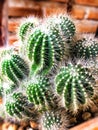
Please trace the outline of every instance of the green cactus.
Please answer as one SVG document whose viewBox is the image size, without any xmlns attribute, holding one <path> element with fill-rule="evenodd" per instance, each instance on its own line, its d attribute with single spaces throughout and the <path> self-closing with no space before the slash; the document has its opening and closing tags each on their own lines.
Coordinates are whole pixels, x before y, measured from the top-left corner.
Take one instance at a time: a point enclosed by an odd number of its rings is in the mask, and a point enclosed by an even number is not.
<svg viewBox="0 0 98 130">
<path fill-rule="evenodd" d="M 29 75 L 29 67 L 25 61 L 24 62 L 24 58 L 23 60 L 19 55 L 11 55 L 9 59 L 5 59 L 2 63 L 2 70 L 3 74 L 7 76 L 9 79 L 15 83 L 19 83 L 20 81 L 21 80 L 22 80 Z"/>
<path fill-rule="evenodd" d="M 74 47 L 74 53 L 76 57 L 80 58 L 84 58 L 85 60 L 88 59 L 93 58 L 91 59 L 96 58 L 97 55 L 98 57 L 98 42 L 92 39 L 83 38 L 83 39 L 77 41 L 75 46 Z"/>
<path fill-rule="evenodd" d="M 39 73 L 44 74 L 42 75 L 47 74 L 57 65 L 55 64 L 57 64 L 62 60 L 63 56 L 67 59 L 67 58 L 69 54 L 68 44 L 67 46 L 65 42 L 64 44 L 64 42 L 61 38 L 59 34 L 58 30 L 55 29 L 52 33 L 49 34 L 49 35 L 39 30 L 37 30 L 29 37 L 28 44 L 28 56 L 29 58 L 32 62 L 32 72 L 36 74 Z"/>
<path fill-rule="evenodd" d="M 57 100 L 52 91 L 51 92 L 50 84 L 48 80 L 48 78 L 42 77 L 40 77 L 36 83 L 32 83 L 28 85 L 27 90 L 27 96 L 29 101 L 34 103 L 34 104 L 38 109 L 42 111 L 45 110 L 53 108 L 57 106 L 56 101 Z"/>
<path fill-rule="evenodd" d="M 19 35 L 22 42 L 24 42 L 26 38 L 26 34 L 30 29 L 34 28 L 34 24 L 31 22 L 25 22 L 27 23 L 24 23 L 20 26 L 19 31 Z"/>
<path fill-rule="evenodd" d="M 42 130 L 66 130 L 66 122 L 67 124 L 65 113 L 66 113 L 63 109 L 62 111 L 62 107 L 60 110 L 52 111 L 48 111 L 43 114 L 45 115 L 43 115 L 41 120 Z"/>
<path fill-rule="evenodd" d="M 77 112 L 78 109 L 81 109 L 82 106 L 84 109 L 90 105 L 90 101 L 92 101 L 92 99 L 95 94 L 93 86 L 95 84 L 95 80 L 90 73 L 88 69 L 84 68 L 80 65 L 74 65 L 70 64 L 66 67 L 63 67 L 60 71 L 56 77 L 55 82 L 56 80 L 56 85 L 57 93 L 63 96 L 63 101 L 66 108 L 70 111 Z"/>
<path fill-rule="evenodd" d="M 76 28 L 75 27 L 75 23 L 74 25 L 73 21 L 71 21 L 69 17 L 65 15 L 61 14 L 59 15 L 55 15 L 46 19 L 46 24 L 48 29 L 49 27 L 51 29 L 55 27 L 56 28 L 58 28 L 60 33 L 67 39 L 72 38 L 75 34 Z"/>
<path fill-rule="evenodd" d="M 36 118 L 37 115 L 36 110 L 33 104 L 30 104 L 27 99 L 23 94 L 19 92 L 17 92 L 13 93 L 10 97 L 10 98 L 5 99 L 7 100 L 5 104 L 6 111 L 10 116 L 14 116 L 14 117 L 22 119 L 25 119 L 30 118 L 28 119 L 32 118 Z"/>
</svg>

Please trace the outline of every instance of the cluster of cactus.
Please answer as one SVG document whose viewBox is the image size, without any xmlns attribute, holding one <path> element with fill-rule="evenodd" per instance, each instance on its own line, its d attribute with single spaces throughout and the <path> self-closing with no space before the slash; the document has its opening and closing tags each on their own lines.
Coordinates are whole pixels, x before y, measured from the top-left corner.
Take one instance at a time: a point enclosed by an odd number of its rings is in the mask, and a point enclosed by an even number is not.
<svg viewBox="0 0 98 130">
<path fill-rule="evenodd" d="M 87 38 L 75 39 L 76 35 L 76 28 L 74 22 L 67 16 L 63 14 L 55 15 L 47 18 L 43 21 L 36 24 L 33 20 L 27 20 L 21 24 L 19 29 L 18 36 L 19 34 L 19 39 L 22 43 L 17 54 L 12 51 L 6 55 L 0 57 L 1 62 L 0 63 L 0 94 L 4 100 L 4 107 L 5 113 L 9 114 L 11 118 L 20 119 L 34 120 L 34 119 L 41 123 L 42 130 L 64 130 L 67 128 L 66 123 L 66 116 L 67 112 L 71 113 L 72 112 L 74 116 L 78 115 L 79 111 L 87 109 L 93 104 L 94 104 L 94 100 L 97 94 L 98 94 L 96 84 L 96 80 L 91 70 L 83 65 L 82 63 L 78 64 L 76 60 L 83 57 L 85 61 L 88 60 L 92 60 L 97 57 L 98 51 L 98 46 L 96 41 L 92 39 L 93 40 L 88 40 Z M 75 58 L 71 61 L 73 57 Z M 69 65 L 69 60 L 71 63 Z"/>
</svg>

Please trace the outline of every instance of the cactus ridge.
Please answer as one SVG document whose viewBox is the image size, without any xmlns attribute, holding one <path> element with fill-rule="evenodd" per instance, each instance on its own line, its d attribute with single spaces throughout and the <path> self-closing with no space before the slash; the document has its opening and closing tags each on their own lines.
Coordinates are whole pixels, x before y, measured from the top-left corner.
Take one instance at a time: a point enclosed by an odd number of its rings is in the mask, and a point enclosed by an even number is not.
<svg viewBox="0 0 98 130">
<path fill-rule="evenodd" d="M 53 68 L 54 68 L 55 65 L 62 60 L 65 48 L 64 47 L 64 43 L 59 34 L 58 30 L 51 31 L 49 35 L 48 35 L 45 33 L 39 30 L 36 30 L 30 37 L 28 41 L 28 56 L 31 61 L 32 59 L 32 70 L 35 74 L 39 73 L 46 74 Z M 66 54 L 68 57 L 69 53 L 68 51 L 67 51 L 68 53 Z"/>
<path fill-rule="evenodd" d="M 29 104 L 26 97 L 22 95 L 24 94 L 21 93 L 14 93 L 11 98 L 13 99 L 9 101 L 6 101 L 5 108 L 6 106 L 6 111 L 10 116 L 14 116 L 21 119 L 25 117 L 32 117 L 32 113 L 33 114 L 31 110 L 30 110 L 28 106 L 29 106 Z"/>
<path fill-rule="evenodd" d="M 38 81 L 38 83 L 34 83 L 30 84 L 27 88 L 27 93 L 28 99 L 31 103 L 32 102 L 37 106 L 38 106 L 39 109 L 44 110 L 45 109 L 46 111 L 46 109 L 55 107 L 55 101 L 53 101 L 57 99 L 53 98 L 53 95 L 51 90 L 50 89 L 50 84 L 47 78 L 42 77 L 42 79 L 41 77 Z"/>
<path fill-rule="evenodd" d="M 34 24 L 30 22 L 27 22 L 21 25 L 19 30 L 19 34 L 21 41 L 24 41 L 26 36 L 26 34 L 29 30 L 30 29 L 34 28 Z"/>
<path fill-rule="evenodd" d="M 29 72 L 29 68 L 27 64 L 20 56 L 16 55 L 11 55 L 11 58 L 7 60 L 4 60 L 2 64 L 2 71 L 4 75 L 5 75 L 11 80 L 15 83 L 17 83 L 21 80 L 23 80 L 27 75 L 28 77 Z"/>
<path fill-rule="evenodd" d="M 96 41 L 92 40 L 93 39 L 88 40 L 84 38 L 82 39 L 77 41 L 75 46 L 74 49 L 75 54 L 77 57 L 86 59 L 95 58 L 97 55 L 98 57 L 98 43 Z"/>
<path fill-rule="evenodd" d="M 55 80 L 56 84 L 57 93 L 63 96 L 64 98 L 64 104 L 68 110 L 73 109 L 73 111 L 79 109 L 79 106 L 83 106 L 83 105 L 88 103 L 89 99 L 91 99 L 94 94 L 94 90 L 93 85 L 95 82 L 94 78 L 92 76 L 89 72 L 88 69 L 83 68 L 81 65 L 77 65 L 73 66 L 74 65 L 68 65 L 67 67 L 63 67 L 60 71 L 58 75 L 57 75 Z"/>
</svg>

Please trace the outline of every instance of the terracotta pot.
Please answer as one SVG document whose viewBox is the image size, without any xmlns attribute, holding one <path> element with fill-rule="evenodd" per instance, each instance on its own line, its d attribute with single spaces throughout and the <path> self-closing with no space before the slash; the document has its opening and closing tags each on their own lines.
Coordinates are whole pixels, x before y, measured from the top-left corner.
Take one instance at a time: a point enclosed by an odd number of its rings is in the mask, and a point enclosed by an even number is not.
<svg viewBox="0 0 98 130">
<path fill-rule="evenodd" d="M 98 117 L 97 117 L 93 119 L 92 119 L 81 124 L 77 126 L 70 129 L 71 130 L 98 130 Z"/>
</svg>

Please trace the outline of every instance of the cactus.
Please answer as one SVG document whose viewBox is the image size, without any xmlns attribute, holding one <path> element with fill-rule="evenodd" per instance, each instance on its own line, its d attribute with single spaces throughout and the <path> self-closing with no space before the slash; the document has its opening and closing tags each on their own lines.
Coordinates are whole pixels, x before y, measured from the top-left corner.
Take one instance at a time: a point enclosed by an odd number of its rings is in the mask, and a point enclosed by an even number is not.
<svg viewBox="0 0 98 130">
<path fill-rule="evenodd" d="M 67 112 L 61 108 L 59 109 L 61 110 L 49 111 L 45 112 L 42 117 L 41 122 L 42 130 L 66 130 L 66 125 L 67 123 L 65 113 Z"/>
<path fill-rule="evenodd" d="M 55 15 L 46 19 L 46 23 L 47 27 L 51 29 L 51 28 L 55 28 L 54 27 L 59 29 L 60 33 L 67 39 L 71 38 L 75 35 L 75 31 L 76 31 L 75 25 L 71 19 L 70 21 L 70 18 L 65 15 L 61 14 L 59 15 Z"/>
<path fill-rule="evenodd" d="M 40 73 L 44 75 L 49 73 L 56 65 L 57 64 L 61 61 L 62 61 L 63 57 L 67 59 L 68 55 L 69 57 L 69 53 L 68 44 L 67 46 L 65 42 L 64 44 L 64 42 L 61 38 L 59 34 L 58 30 L 55 29 L 52 34 L 51 32 L 49 35 L 44 32 L 40 31 L 42 30 L 37 30 L 29 37 L 28 44 L 28 55 L 29 59 L 33 62 L 32 65 L 32 72 L 36 74 L 39 74 Z"/>
<path fill-rule="evenodd" d="M 29 75 L 29 67 L 25 61 L 24 62 L 24 58 L 23 60 L 19 55 L 11 55 L 9 59 L 4 60 L 2 64 L 2 70 L 3 74 L 7 76 L 9 79 L 15 83 L 19 83 L 20 80 L 22 80 Z"/>
<path fill-rule="evenodd" d="M 20 26 L 19 33 L 20 38 L 22 42 L 25 40 L 26 34 L 29 30 L 30 28 L 31 30 L 34 26 L 35 25 L 31 22 L 27 22 L 25 23 Z"/>
<path fill-rule="evenodd" d="M 76 57 L 80 58 L 84 58 L 85 60 L 89 59 L 93 59 L 97 57 L 95 56 L 98 56 L 98 42 L 92 39 L 83 38 L 83 39 L 77 41 L 75 46 L 74 47 L 74 53 Z"/>
<path fill-rule="evenodd" d="M 27 17 L 29 18 L 22 19 L 22 21 L 19 27 L 18 35 L 19 35 L 20 40 L 24 43 L 27 38 L 27 35 L 37 26 L 38 26 L 39 23 L 38 18 L 32 17 Z"/>
<path fill-rule="evenodd" d="M 18 92 L 14 92 L 10 97 L 11 98 L 5 99 L 7 100 L 5 104 L 6 112 L 11 116 L 13 116 L 17 118 L 21 119 L 32 118 L 30 119 L 35 118 L 36 118 L 37 115 L 36 110 L 33 104 L 30 104 L 27 99 L 22 93 Z"/>
<path fill-rule="evenodd" d="M 28 85 L 27 90 L 27 96 L 29 101 L 34 103 L 37 108 L 42 111 L 45 110 L 53 108 L 57 106 L 56 101 L 57 100 L 52 91 L 51 92 L 50 84 L 48 80 L 48 78 L 42 77 L 40 77 L 36 83 L 32 83 Z"/>
<path fill-rule="evenodd" d="M 62 100 L 63 98 L 64 105 L 67 109 L 68 110 L 74 112 L 76 112 L 83 107 L 83 109 L 87 108 L 90 104 L 91 100 L 92 101 L 94 94 L 95 96 L 95 91 L 93 87 L 94 83 L 95 85 L 95 80 L 92 76 L 87 68 L 84 68 L 80 65 L 74 65 L 70 64 L 66 67 L 61 68 L 60 72 L 57 75 L 55 80 L 56 84 L 56 89 L 58 94 L 62 95 L 63 96 Z"/>
</svg>

